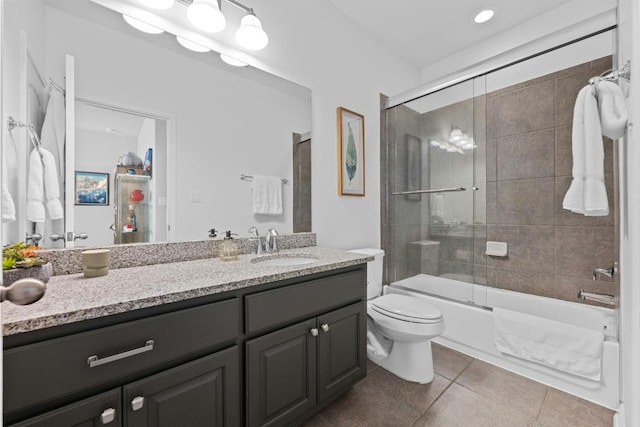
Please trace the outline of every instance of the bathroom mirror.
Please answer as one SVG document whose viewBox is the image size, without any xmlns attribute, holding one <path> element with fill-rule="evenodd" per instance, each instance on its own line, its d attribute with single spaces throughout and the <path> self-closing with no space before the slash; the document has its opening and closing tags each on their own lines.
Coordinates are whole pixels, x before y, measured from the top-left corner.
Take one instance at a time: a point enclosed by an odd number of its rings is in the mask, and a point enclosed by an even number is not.
<svg viewBox="0 0 640 427">
<path fill-rule="evenodd" d="M 222 62 L 215 52 L 197 53 L 186 50 L 169 34 L 152 35 L 139 32 L 126 24 L 121 15 L 87 0 L 10 0 L 4 2 L 2 44 L 2 99 L 3 123 L 9 114 L 19 121 L 33 123 L 39 135 L 49 98 L 56 85 L 67 87 L 66 104 L 69 112 L 72 91 L 74 119 L 79 119 L 86 105 L 155 119 L 166 134 L 166 151 L 154 150 L 152 181 L 155 187 L 147 200 L 154 202 L 150 210 L 156 225 L 154 241 L 177 241 L 207 239 L 210 228 L 245 235 L 252 224 L 262 233 L 272 226 L 282 233 L 311 230 L 294 226 L 294 209 L 310 211 L 310 197 L 304 204 L 295 199 L 294 185 L 300 179 L 310 179 L 310 174 L 301 174 L 296 145 L 311 129 L 311 90 L 252 67 L 232 67 Z M 26 218 L 28 158 L 32 148 L 25 128 L 16 128 L 10 131 L 3 125 L 2 151 L 8 189 L 14 199 L 17 217 L 15 221 L 3 223 L 4 242 L 24 240 L 26 235 L 38 230 Z M 45 223 L 41 245 L 45 247 L 62 247 L 70 233 L 88 233 L 89 238 L 75 240 L 75 246 L 113 244 L 108 229 L 114 219 L 114 199 L 105 206 L 73 206 L 68 211 L 82 209 L 82 222 L 65 226 Z M 69 182 L 75 171 L 108 172 L 113 196 L 115 168 L 120 156 L 109 154 L 109 170 L 96 166 L 102 151 L 86 147 L 104 139 L 96 134 L 92 138 L 78 122 L 72 128 L 75 148 L 76 158 L 73 165 L 61 163 L 59 177 L 62 199 L 65 180 Z M 241 175 L 271 175 L 283 178 L 283 215 L 253 214 L 251 180 L 241 180 Z M 65 235 L 63 241 L 51 242 L 51 234 Z M 144 158 L 145 146 L 134 150 L 139 157 Z M 113 132 L 114 127 L 105 123 L 103 133 Z M 89 233 L 91 227 L 96 227 L 101 233 Z M 99 234 L 107 237 L 91 239 Z"/>
</svg>

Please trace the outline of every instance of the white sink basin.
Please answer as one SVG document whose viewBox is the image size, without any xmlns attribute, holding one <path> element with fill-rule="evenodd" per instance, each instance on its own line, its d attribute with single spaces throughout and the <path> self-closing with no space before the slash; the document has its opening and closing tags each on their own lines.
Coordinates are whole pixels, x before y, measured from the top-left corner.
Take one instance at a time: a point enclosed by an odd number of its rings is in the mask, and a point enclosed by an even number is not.
<svg viewBox="0 0 640 427">
<path fill-rule="evenodd" d="M 255 258 L 250 262 L 264 266 L 293 266 L 309 264 L 313 263 L 318 261 L 318 259 L 310 257 L 304 256 L 275 256 L 277 257 L 259 258 Z"/>
</svg>

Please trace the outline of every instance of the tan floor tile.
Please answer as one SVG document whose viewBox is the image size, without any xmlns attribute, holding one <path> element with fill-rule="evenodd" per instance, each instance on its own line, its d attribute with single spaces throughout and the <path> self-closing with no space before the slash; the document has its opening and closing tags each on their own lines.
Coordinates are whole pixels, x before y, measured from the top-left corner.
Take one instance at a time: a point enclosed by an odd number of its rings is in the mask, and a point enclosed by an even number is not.
<svg viewBox="0 0 640 427">
<path fill-rule="evenodd" d="M 367 374 L 368 374 L 375 369 L 376 369 L 380 366 L 368 359 L 367 360 Z"/>
<path fill-rule="evenodd" d="M 429 407 L 446 388 L 452 382 L 441 376 L 436 374 L 433 381 L 428 384 L 420 384 L 403 380 L 382 368 L 379 368 L 368 375 L 372 379 L 372 384 L 382 389 L 396 401 L 406 404 L 422 413 Z"/>
<path fill-rule="evenodd" d="M 332 427 L 333 425 L 326 420 L 322 415 L 323 414 L 319 413 L 315 415 L 315 416 L 301 424 L 300 427 Z"/>
<path fill-rule="evenodd" d="M 503 404 L 534 418 L 538 417 L 548 388 L 542 384 L 484 362 L 479 360 L 474 360 L 464 372 L 457 378 L 455 382 L 490 399 Z"/>
<path fill-rule="evenodd" d="M 549 388 L 547 396 L 545 400 L 536 426 L 543 427 L 581 427 L 585 426 L 594 427 L 609 427 L 613 426 L 613 419 L 614 411 L 608 409 L 555 389 Z"/>
<path fill-rule="evenodd" d="M 434 343 L 432 343 L 433 360 L 435 373 L 451 380 L 453 380 L 472 362 L 473 358 L 462 353 Z"/>
<path fill-rule="evenodd" d="M 321 413 L 323 418 L 334 426 L 341 427 L 355 427 L 359 426 L 374 427 L 394 427 L 409 426 L 421 416 L 419 411 L 399 401 L 375 385 L 371 377 L 367 377 L 353 387 L 353 389 L 326 408 Z"/>
<path fill-rule="evenodd" d="M 533 427 L 535 422 L 534 418 L 529 417 L 521 412 L 453 383 L 413 426 L 420 427 Z"/>
</svg>

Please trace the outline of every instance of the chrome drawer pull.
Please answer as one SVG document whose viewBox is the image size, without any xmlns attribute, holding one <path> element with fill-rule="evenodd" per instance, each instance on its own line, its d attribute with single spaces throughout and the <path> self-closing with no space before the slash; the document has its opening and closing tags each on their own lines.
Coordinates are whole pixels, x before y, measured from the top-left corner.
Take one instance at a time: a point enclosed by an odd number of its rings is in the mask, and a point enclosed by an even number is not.
<svg viewBox="0 0 640 427">
<path fill-rule="evenodd" d="M 102 414 L 101 415 L 101 422 L 102 424 L 106 424 L 110 423 L 114 421 L 115 417 L 116 410 L 114 408 L 111 408 L 104 410 Z"/>
<path fill-rule="evenodd" d="M 131 404 L 132 410 L 135 411 L 142 409 L 144 405 L 144 397 L 140 396 L 138 396 L 133 399 L 132 398 Z"/>
<path fill-rule="evenodd" d="M 315 337 L 316 336 L 318 335 L 318 330 L 317 328 L 313 328 L 309 331 L 311 335 Z"/>
<path fill-rule="evenodd" d="M 98 355 L 93 355 L 88 358 L 87 362 L 91 368 L 110 363 L 119 360 L 143 353 L 153 350 L 154 346 L 154 340 L 147 340 L 144 346 L 100 359 Z"/>
<path fill-rule="evenodd" d="M 325 323 L 321 325 L 321 329 L 325 332 L 328 332 L 330 328 L 329 329 L 329 325 Z"/>
</svg>

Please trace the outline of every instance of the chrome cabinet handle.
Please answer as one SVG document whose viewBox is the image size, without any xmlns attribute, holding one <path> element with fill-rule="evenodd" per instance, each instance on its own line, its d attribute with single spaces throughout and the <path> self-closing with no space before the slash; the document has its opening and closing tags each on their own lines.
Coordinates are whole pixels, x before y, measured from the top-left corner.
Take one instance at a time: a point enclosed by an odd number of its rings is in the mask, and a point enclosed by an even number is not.
<svg viewBox="0 0 640 427">
<path fill-rule="evenodd" d="M 51 234 L 50 236 L 50 240 L 54 242 L 56 241 L 63 240 L 64 240 L 64 236 L 59 234 Z"/>
<path fill-rule="evenodd" d="M 131 407 L 133 411 L 136 411 L 142 409 L 144 405 L 144 397 L 140 396 L 136 396 L 138 397 L 133 398 L 131 402 Z"/>
<path fill-rule="evenodd" d="M 325 323 L 321 325 L 321 328 L 324 332 L 328 332 L 329 330 L 330 329 L 328 324 Z"/>
<path fill-rule="evenodd" d="M 103 424 L 107 424 L 113 422 L 115 418 L 116 410 L 113 408 L 109 408 L 105 410 L 104 410 L 100 417 L 102 425 Z"/>
<path fill-rule="evenodd" d="M 103 358 L 101 358 L 97 355 L 93 355 L 87 358 L 87 362 L 91 368 L 110 363 L 119 360 L 143 353 L 153 350 L 154 346 L 154 340 L 147 340 L 144 346 L 134 349 Z"/>
<path fill-rule="evenodd" d="M 315 337 L 316 336 L 318 335 L 318 330 L 317 328 L 313 328 L 310 330 L 310 334 Z"/>
<path fill-rule="evenodd" d="M 23 278 L 25 279 L 20 279 L 5 287 L 0 287 L 0 302 L 6 301 L 10 301 L 15 304 L 20 305 L 26 305 L 31 304 L 39 300 L 45 294 L 46 288 L 45 283 L 38 279 L 34 278 Z"/>
</svg>

